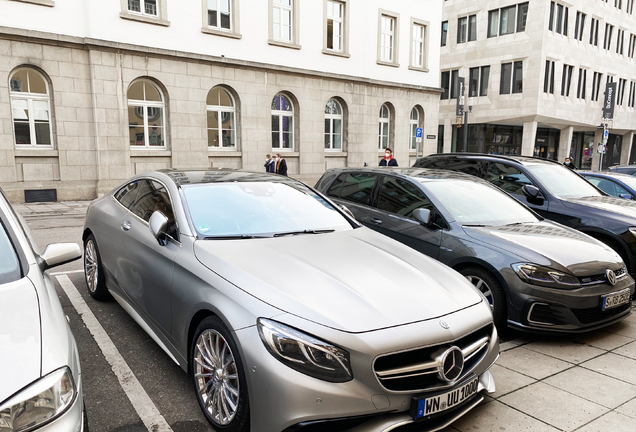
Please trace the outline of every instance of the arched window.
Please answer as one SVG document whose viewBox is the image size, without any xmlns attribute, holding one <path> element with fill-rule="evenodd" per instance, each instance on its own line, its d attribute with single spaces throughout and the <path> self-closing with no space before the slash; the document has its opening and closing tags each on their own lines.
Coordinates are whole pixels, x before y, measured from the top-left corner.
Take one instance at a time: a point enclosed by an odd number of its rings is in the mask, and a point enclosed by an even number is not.
<svg viewBox="0 0 636 432">
<path fill-rule="evenodd" d="M 166 147 L 165 130 L 165 100 L 161 91 L 156 84 L 149 80 L 145 79 L 139 79 L 132 83 L 129 88 L 127 93 L 128 103 L 129 131 L 130 145 L 136 147 Z"/>
<path fill-rule="evenodd" d="M 236 150 L 236 112 L 234 99 L 228 91 L 218 86 L 213 88 L 208 94 L 206 103 L 207 107 L 208 148 L 212 149 L 227 149 Z"/>
<path fill-rule="evenodd" d="M 51 121 L 51 109 L 48 83 L 40 73 L 33 69 L 27 68 L 19 68 L 10 77 L 10 95 L 16 146 L 53 147 Z"/>
<path fill-rule="evenodd" d="M 342 151 L 342 140 L 343 118 L 343 111 L 339 102 L 334 99 L 330 99 L 325 106 L 325 149 Z"/>
<path fill-rule="evenodd" d="M 390 116 L 390 112 L 389 108 L 385 103 L 381 107 L 379 115 L 379 150 L 389 147 L 389 142 Z"/>
<path fill-rule="evenodd" d="M 416 137 L 416 131 L 419 126 L 419 112 L 415 106 L 411 111 L 410 118 L 410 141 L 412 150 L 416 150 L 417 146 Z"/>
<path fill-rule="evenodd" d="M 294 108 L 289 98 L 282 94 L 278 94 L 273 98 L 271 106 L 272 140 L 272 149 L 294 149 L 293 122 Z"/>
</svg>

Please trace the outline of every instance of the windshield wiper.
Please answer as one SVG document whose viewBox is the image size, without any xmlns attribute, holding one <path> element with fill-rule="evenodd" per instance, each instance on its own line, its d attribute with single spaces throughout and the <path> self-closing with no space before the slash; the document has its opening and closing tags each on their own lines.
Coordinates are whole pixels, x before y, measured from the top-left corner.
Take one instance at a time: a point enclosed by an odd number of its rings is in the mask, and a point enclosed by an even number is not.
<svg viewBox="0 0 636 432">
<path fill-rule="evenodd" d="M 334 232 L 336 230 L 332 229 L 323 229 L 321 230 L 310 230 L 296 231 L 277 233 L 273 235 L 273 237 L 277 237 L 290 235 L 309 234 L 318 234 Z"/>
<path fill-rule="evenodd" d="M 463 227 L 486 227 L 486 225 L 480 224 L 462 224 Z"/>
<path fill-rule="evenodd" d="M 212 236 L 204 237 L 203 240 L 220 240 L 241 239 L 247 239 L 262 238 L 266 238 L 270 236 L 260 236 L 243 234 L 239 234 L 237 235 L 230 235 Z"/>
</svg>

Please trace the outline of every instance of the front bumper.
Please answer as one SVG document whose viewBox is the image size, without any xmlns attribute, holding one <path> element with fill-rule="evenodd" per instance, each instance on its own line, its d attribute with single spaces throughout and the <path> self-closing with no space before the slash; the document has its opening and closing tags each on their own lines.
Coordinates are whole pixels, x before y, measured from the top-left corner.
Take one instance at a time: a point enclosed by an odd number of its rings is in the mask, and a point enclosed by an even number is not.
<svg viewBox="0 0 636 432">
<path fill-rule="evenodd" d="M 333 432 L 350 429 L 360 423 L 377 422 L 379 429 L 388 431 L 414 422 L 409 413 L 412 397 L 426 394 L 427 390 L 411 391 L 389 391 L 381 385 L 373 369 L 374 360 L 380 355 L 448 343 L 487 325 L 492 325 L 492 334 L 483 357 L 471 372 L 480 378 L 477 396 L 467 404 L 432 421 L 418 423 L 419 430 L 439 430 L 436 425 L 454 421 L 470 409 L 474 401 L 482 398 L 480 392 L 494 392 L 494 380 L 488 370 L 499 355 L 498 339 L 488 307 L 483 303 L 443 317 L 451 330 L 443 328 L 440 324 L 440 318 L 361 334 L 346 333 L 327 328 L 290 315 L 276 318 L 282 322 L 345 348 L 350 352 L 354 380 L 344 383 L 332 383 L 316 379 L 300 373 L 282 364 L 265 349 L 255 326 L 235 332 L 243 355 L 249 390 L 252 429 L 264 432 L 329 430 Z"/>
<path fill-rule="evenodd" d="M 522 280 L 511 270 L 502 273 L 508 285 L 509 290 L 508 309 L 508 322 L 509 326 L 522 330 L 537 332 L 562 333 L 574 333 L 590 331 L 610 325 L 625 318 L 630 314 L 635 290 L 634 280 L 628 275 L 622 278 L 613 286 L 606 283 L 584 286 L 574 290 L 550 288 L 528 284 Z M 630 289 L 630 301 L 617 307 L 601 311 L 601 296 L 621 291 L 626 289 Z"/>
</svg>

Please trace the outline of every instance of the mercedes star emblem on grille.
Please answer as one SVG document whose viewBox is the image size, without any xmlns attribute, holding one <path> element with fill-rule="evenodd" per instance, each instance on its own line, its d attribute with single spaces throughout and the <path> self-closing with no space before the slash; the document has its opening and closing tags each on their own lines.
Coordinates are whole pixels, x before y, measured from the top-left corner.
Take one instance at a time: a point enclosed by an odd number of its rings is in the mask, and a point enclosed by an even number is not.
<svg viewBox="0 0 636 432">
<path fill-rule="evenodd" d="M 442 328 L 447 329 L 451 328 L 450 327 L 448 323 L 442 320 L 442 321 L 439 322 Z"/>
<path fill-rule="evenodd" d="M 606 278 L 608 282 L 612 285 L 615 285 L 617 280 L 616 281 L 616 276 L 614 272 L 612 270 L 608 269 L 606 271 Z"/>
<path fill-rule="evenodd" d="M 464 357 L 461 349 L 455 346 L 452 346 L 439 357 L 440 364 L 438 370 L 439 377 L 444 381 L 451 382 L 457 379 L 462 373 L 464 365 Z"/>
</svg>

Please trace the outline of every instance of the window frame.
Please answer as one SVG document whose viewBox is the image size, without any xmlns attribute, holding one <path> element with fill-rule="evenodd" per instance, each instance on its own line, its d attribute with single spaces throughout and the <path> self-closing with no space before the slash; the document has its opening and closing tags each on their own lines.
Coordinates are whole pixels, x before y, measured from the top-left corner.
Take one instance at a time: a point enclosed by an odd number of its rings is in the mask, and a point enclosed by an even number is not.
<svg viewBox="0 0 636 432">
<path fill-rule="evenodd" d="M 229 0 L 230 10 L 230 29 L 224 29 L 219 26 L 213 27 L 208 25 L 208 0 L 202 0 L 202 25 L 201 32 L 207 34 L 238 39 L 242 38 L 240 31 L 240 0 Z"/>
<path fill-rule="evenodd" d="M 482 97 L 487 97 L 488 95 L 489 86 L 490 72 L 490 65 L 485 65 L 487 66 L 481 66 L 480 69 L 479 96 Z M 487 72 L 488 71 L 487 77 L 484 81 L 484 72 L 487 68 Z M 484 89 L 484 82 L 486 83 L 485 88 L 485 92 Z"/>
<path fill-rule="evenodd" d="M 390 148 L 394 150 L 393 140 L 394 134 L 395 120 L 395 116 L 393 107 L 389 102 L 384 102 L 381 106 L 378 115 L 378 124 L 379 128 L 378 137 L 378 152 L 384 152 L 385 148 Z M 384 137 L 381 126 L 379 126 L 384 124 L 388 125 L 387 126 L 387 136 L 386 145 L 383 146 L 382 138 Z M 387 108 L 388 115 L 387 119 L 382 117 L 382 110 L 383 106 Z"/>
<path fill-rule="evenodd" d="M 15 149 L 34 149 L 51 150 L 55 149 L 54 132 L 54 127 L 55 123 L 53 110 L 52 97 L 52 88 L 46 75 L 34 68 L 26 66 L 16 68 L 9 74 L 8 81 L 9 94 L 13 143 Z M 14 75 L 21 71 L 26 71 L 29 82 L 28 73 L 35 73 L 43 80 L 46 90 L 46 94 L 25 92 L 15 92 L 11 91 L 11 80 Z M 16 138 L 15 127 L 16 121 L 14 117 L 13 109 L 14 100 L 23 100 L 27 102 L 27 108 L 29 112 L 28 124 L 29 126 L 29 136 L 31 143 L 27 144 L 18 144 Z M 37 144 L 37 137 L 35 125 L 35 111 L 32 105 L 34 101 L 46 102 L 48 111 L 49 118 L 48 122 L 49 128 L 49 138 L 50 144 Z M 24 124 L 23 120 L 19 123 Z"/>
<path fill-rule="evenodd" d="M 591 97 L 591 101 L 597 102 L 600 90 L 602 75 L 604 75 L 600 72 L 598 72 L 594 71 L 593 80 L 592 92 Z"/>
<path fill-rule="evenodd" d="M 412 70 L 424 72 L 429 72 L 428 63 L 429 41 L 430 25 L 428 21 L 421 20 L 416 18 L 411 18 L 410 26 L 411 42 L 410 62 L 409 69 Z M 415 65 L 413 61 L 414 51 L 414 46 L 416 41 L 414 35 L 414 31 L 416 26 L 420 26 L 423 28 L 422 51 L 422 66 Z"/>
<path fill-rule="evenodd" d="M 513 60 L 501 64 L 500 81 L 500 95 L 507 94 L 523 94 L 523 60 Z M 504 78 L 504 67 L 509 65 L 510 69 L 510 81 L 508 84 Z M 521 77 L 518 77 L 519 63 L 521 66 Z M 517 82 L 521 83 L 520 89 L 518 91 L 516 87 Z M 503 87 L 509 84 L 509 91 L 504 91 L 505 88 Z"/>
<path fill-rule="evenodd" d="M 209 92 L 211 92 L 217 88 L 227 93 L 232 103 L 232 107 L 228 107 L 220 105 L 208 105 L 206 99 L 206 140 L 208 140 L 208 151 L 239 151 L 238 120 L 238 109 L 237 100 L 233 93 L 227 88 L 221 85 L 218 85 L 211 88 Z M 210 112 L 216 112 L 220 114 L 217 117 L 217 128 L 221 134 L 224 129 L 228 129 L 222 127 L 223 123 L 222 113 L 233 113 L 233 123 L 232 121 L 233 128 L 231 129 L 234 140 L 234 145 L 229 147 L 225 147 L 221 145 L 217 147 L 211 146 L 207 136 L 208 130 L 213 129 L 208 122 L 207 114 Z"/>
<path fill-rule="evenodd" d="M 611 48 L 612 37 L 614 26 L 608 23 L 606 23 L 605 28 L 603 49 L 609 51 Z M 609 30 L 609 36 L 608 33 L 608 28 Z"/>
<path fill-rule="evenodd" d="M 344 141 L 345 131 L 345 111 L 342 103 L 336 98 L 332 96 L 327 102 L 326 106 L 329 102 L 333 100 L 340 108 L 341 114 L 330 114 L 324 113 L 324 117 L 325 121 L 329 120 L 330 126 L 330 132 L 325 131 L 323 135 L 325 136 L 329 135 L 329 147 L 324 147 L 324 150 L 328 152 L 345 152 L 345 145 Z M 341 120 L 340 145 L 339 149 L 333 147 L 334 139 L 333 141 L 334 131 L 334 120 Z"/>
<path fill-rule="evenodd" d="M 377 59 L 376 64 L 394 67 L 399 67 L 399 44 L 400 22 L 400 14 L 398 13 L 382 9 L 378 9 L 378 16 Z M 392 36 L 392 58 L 388 60 L 383 59 L 382 38 L 384 33 L 382 29 L 382 19 L 385 17 L 392 19 L 394 24 Z"/>
<path fill-rule="evenodd" d="M 130 11 L 128 7 L 128 0 L 120 0 L 121 6 L 120 18 L 128 20 L 163 26 L 170 26 L 170 21 L 168 20 L 167 9 L 167 0 L 157 0 L 157 15 L 146 14 L 145 12 L 140 12 Z M 140 0 L 140 9 L 145 9 L 141 6 L 145 0 Z"/>
<path fill-rule="evenodd" d="M 577 11 L 575 23 L 575 31 L 574 38 L 579 41 L 582 41 L 583 37 L 583 34 L 585 26 L 585 22 L 587 15 L 581 11 Z"/>
<path fill-rule="evenodd" d="M 349 48 L 349 14 L 350 0 L 323 0 L 323 14 L 324 18 L 323 33 L 323 48 L 322 53 L 324 54 L 338 56 L 348 58 L 350 57 Z M 342 13 L 343 15 L 341 19 L 342 29 L 341 37 L 342 45 L 342 49 L 338 50 L 332 49 L 327 47 L 328 37 L 328 2 L 339 3 L 342 5 Z"/>
<path fill-rule="evenodd" d="M 423 128 L 423 119 L 424 115 L 423 112 L 423 108 L 419 105 L 414 105 L 409 115 L 409 151 L 413 152 L 417 150 L 416 131 L 417 128 Z M 413 112 L 417 112 L 417 119 L 413 119 L 412 116 Z M 422 141 L 420 148 L 422 148 L 423 143 Z"/>
<path fill-rule="evenodd" d="M 283 96 L 288 100 L 291 107 L 291 111 L 278 110 L 270 109 L 270 126 L 273 115 L 279 116 L 278 129 L 276 132 L 279 134 L 279 147 L 274 147 L 273 135 L 269 136 L 272 139 L 271 144 L 272 151 L 287 152 L 293 152 L 297 151 L 296 148 L 297 135 L 296 130 L 297 123 L 296 118 L 296 113 L 297 111 L 295 103 L 292 97 L 288 94 L 284 92 L 279 92 L 272 98 L 272 102 L 277 96 Z M 291 118 L 291 148 L 286 148 L 282 147 L 283 143 L 282 137 L 284 132 L 282 127 L 283 121 L 282 122 L 283 117 L 287 117 Z M 272 135 L 275 131 L 271 130 Z"/>
<path fill-rule="evenodd" d="M 130 126 L 129 107 L 143 107 L 144 146 L 133 145 L 129 145 L 130 149 L 140 150 L 144 151 L 151 150 L 167 150 L 169 147 L 167 120 L 167 110 L 166 95 L 163 89 L 157 83 L 146 77 L 143 77 L 132 80 L 129 85 L 126 92 L 126 108 L 128 124 L 128 138 L 130 138 Z M 162 108 L 162 127 L 164 135 L 162 146 L 151 146 L 149 142 L 150 137 L 149 130 L 149 125 L 148 112 L 147 108 Z M 128 93 L 133 85 L 138 82 L 145 82 L 155 87 L 159 93 L 161 98 L 161 102 L 150 101 L 131 99 L 128 98 Z"/>
<path fill-rule="evenodd" d="M 300 31 L 299 27 L 300 17 L 300 0 L 291 0 L 291 41 L 280 40 L 274 38 L 274 24 L 273 20 L 274 16 L 274 0 L 268 0 L 268 45 L 294 49 L 301 49 L 300 40 Z"/>
<path fill-rule="evenodd" d="M 442 21 L 441 26 L 441 36 L 440 47 L 443 47 L 447 46 L 448 30 L 448 21 Z"/>
<path fill-rule="evenodd" d="M 572 73 L 573 75 L 574 66 L 572 65 L 564 64 L 563 66 L 562 79 L 561 96 L 568 97 L 570 96 L 571 83 Z"/>
<path fill-rule="evenodd" d="M 543 92 L 546 94 L 554 94 L 554 87 L 555 61 L 550 59 L 546 59 L 546 64 L 544 74 L 544 81 Z"/>
<path fill-rule="evenodd" d="M 468 16 L 457 17 L 457 44 L 463 43 L 467 43 L 468 33 Z M 463 35 L 463 39 L 462 41 L 462 37 Z"/>
<path fill-rule="evenodd" d="M 579 74 L 577 86 L 577 99 L 581 100 L 585 100 L 586 95 L 587 75 L 587 69 L 585 68 L 579 67 Z"/>
</svg>

